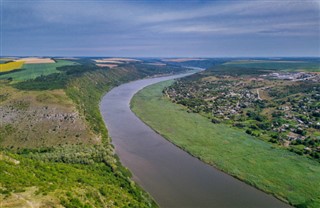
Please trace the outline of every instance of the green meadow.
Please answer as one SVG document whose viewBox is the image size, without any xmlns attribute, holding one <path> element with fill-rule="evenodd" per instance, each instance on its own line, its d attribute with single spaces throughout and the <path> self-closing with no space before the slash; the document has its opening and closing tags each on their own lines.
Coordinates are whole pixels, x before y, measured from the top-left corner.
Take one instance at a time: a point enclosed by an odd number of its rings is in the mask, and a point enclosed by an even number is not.
<svg viewBox="0 0 320 208">
<path fill-rule="evenodd" d="M 267 143 L 234 128 L 221 124 L 213 124 L 210 120 L 195 113 L 188 113 L 184 107 L 173 103 L 167 98 L 163 96 L 162 91 L 165 87 L 170 85 L 174 81 L 167 81 L 150 86 L 137 93 L 132 100 L 131 105 L 133 111 L 147 124 L 173 143 L 188 152 L 192 155 L 245 182 L 275 196 L 280 199 L 289 203 L 297 207 L 320 207 L 320 164 L 317 162 Z"/>
<path fill-rule="evenodd" d="M 320 72 L 320 64 L 318 60 L 313 60 L 303 59 L 301 60 L 248 60 L 232 61 L 222 64 L 224 65 L 232 67 L 251 68 L 261 69 L 276 70 L 291 72 L 296 72 L 300 71 L 307 72 Z"/>
<path fill-rule="evenodd" d="M 24 64 L 23 69 L 15 72 L 2 75 L 0 75 L 0 79 L 5 79 L 12 78 L 14 82 L 15 81 L 22 81 L 26 80 L 33 79 L 40 76 L 45 76 L 54 73 L 59 73 L 61 72 L 57 70 L 57 66 L 58 67 L 77 64 L 77 63 L 71 61 L 65 60 L 56 60 L 56 62 L 54 63 L 31 64 Z"/>
</svg>

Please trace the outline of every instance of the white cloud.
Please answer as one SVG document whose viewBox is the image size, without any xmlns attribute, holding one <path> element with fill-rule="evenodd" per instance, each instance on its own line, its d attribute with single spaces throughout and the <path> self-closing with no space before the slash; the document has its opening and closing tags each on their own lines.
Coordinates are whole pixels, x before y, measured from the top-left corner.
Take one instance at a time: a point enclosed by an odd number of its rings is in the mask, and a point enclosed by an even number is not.
<svg viewBox="0 0 320 208">
<path fill-rule="evenodd" d="M 186 8 L 182 8 L 182 9 L 178 6 L 163 9 L 159 9 L 155 11 L 153 7 L 142 7 L 140 12 L 138 14 L 137 20 L 147 23 L 156 23 L 177 21 L 186 20 L 190 20 L 199 18 L 210 17 L 233 17 L 238 16 L 242 17 L 249 16 L 256 16 L 260 17 L 264 15 L 268 16 L 273 15 L 281 15 L 294 14 L 298 15 L 302 12 L 311 12 L 316 13 L 320 12 L 320 9 L 314 1 L 305 1 L 299 0 L 292 1 L 286 0 L 279 1 L 271 0 L 264 1 L 227 1 L 219 4 L 215 3 L 207 4 L 203 6 L 198 6 Z"/>
<path fill-rule="evenodd" d="M 135 55 L 172 56 L 177 55 L 190 56 L 213 55 L 244 55 L 244 53 L 255 55 L 273 55 L 276 50 L 278 54 L 289 55 L 319 55 L 320 19 L 320 0 L 262 0 L 202 1 L 157 1 L 139 0 L 135 1 L 95 0 L 0 0 L 3 4 L 2 12 L 3 50 L 6 54 L 45 55 L 56 54 L 89 55 Z"/>
<path fill-rule="evenodd" d="M 70 27 L 83 25 L 83 27 L 100 24 L 99 27 L 104 27 L 112 30 L 116 28 L 151 31 L 158 31 L 171 33 L 175 32 L 190 33 L 217 33 L 230 32 L 238 28 L 239 32 L 233 31 L 233 33 L 242 33 L 254 31 L 254 27 L 257 27 L 256 31 L 259 31 L 261 27 L 265 27 L 266 31 L 276 27 L 291 25 L 291 29 L 307 28 L 317 30 L 317 26 L 314 22 L 319 22 L 319 16 L 320 12 L 319 5 L 319 1 L 313 0 L 305 1 L 301 0 L 287 1 L 264 0 L 262 1 L 233 1 L 211 2 L 203 4 L 194 4 L 186 2 L 185 5 L 174 4 L 171 6 L 134 2 L 104 1 L 56 1 L 38 1 L 29 4 L 25 12 L 29 10 L 32 14 L 29 21 L 21 21 L 14 24 L 10 24 L 10 17 L 4 18 L 9 20 L 8 24 L 4 24 L 9 28 L 28 27 L 37 27 L 47 24 L 53 24 L 70 25 Z M 21 18 L 25 18 L 21 11 L 25 5 L 18 10 L 17 16 L 21 15 Z M 305 25 L 299 23 L 301 22 L 305 23 Z"/>
</svg>

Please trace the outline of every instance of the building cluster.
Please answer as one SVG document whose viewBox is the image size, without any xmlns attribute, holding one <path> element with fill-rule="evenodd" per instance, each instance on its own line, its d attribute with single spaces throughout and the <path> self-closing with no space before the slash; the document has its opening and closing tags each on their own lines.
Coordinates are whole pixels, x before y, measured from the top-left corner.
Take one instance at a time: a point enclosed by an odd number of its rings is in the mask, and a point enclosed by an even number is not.
<svg viewBox="0 0 320 208">
<path fill-rule="evenodd" d="M 265 75 L 261 75 L 262 77 L 266 77 L 271 78 L 283 80 L 300 81 L 310 80 L 311 81 L 320 81 L 320 75 L 319 73 L 295 72 L 286 72 L 288 73 L 282 72 L 278 72 L 280 73 L 272 73 Z"/>
<path fill-rule="evenodd" d="M 213 123 L 218 123 L 222 122 L 245 129 L 247 133 L 256 136 L 261 136 L 270 137 L 272 141 L 289 147 L 294 147 L 304 145 L 303 152 L 308 153 L 320 152 L 320 85 L 316 83 L 312 85 L 308 84 L 310 80 L 305 79 L 315 79 L 318 75 L 311 76 L 307 73 L 285 73 L 281 75 L 278 73 L 273 73 L 267 78 L 228 78 L 209 80 L 202 79 L 194 80 L 180 80 L 164 91 L 172 101 L 188 107 L 189 111 L 202 114 L 212 119 Z M 291 84 L 293 80 L 298 81 L 299 78 L 304 80 L 300 82 L 307 82 L 307 88 L 299 84 L 300 88 Z M 278 81 L 272 82 L 273 86 L 266 80 L 271 76 L 277 76 Z"/>
</svg>

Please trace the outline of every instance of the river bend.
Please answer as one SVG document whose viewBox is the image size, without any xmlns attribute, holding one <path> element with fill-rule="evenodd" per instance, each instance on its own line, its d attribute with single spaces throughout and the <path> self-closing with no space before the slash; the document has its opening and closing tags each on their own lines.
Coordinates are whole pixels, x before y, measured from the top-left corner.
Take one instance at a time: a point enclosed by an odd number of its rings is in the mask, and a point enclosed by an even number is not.
<svg viewBox="0 0 320 208">
<path fill-rule="evenodd" d="M 245 208 L 263 208 L 261 207 L 272 208 L 289 207 L 289 206 L 270 195 L 256 189 L 210 166 L 191 156 L 171 143 L 155 132 L 148 126 L 141 121 L 130 109 L 130 101 L 134 94 L 146 86 L 162 81 L 176 78 L 187 75 L 173 75 L 175 76 L 153 78 L 140 80 L 121 85 L 113 89 L 104 96 L 100 104 L 100 110 L 106 124 L 117 154 L 120 158 L 123 165 L 130 169 L 133 175 L 133 179 L 149 193 L 161 207 L 213 207 L 222 208 L 226 207 Z"/>
</svg>

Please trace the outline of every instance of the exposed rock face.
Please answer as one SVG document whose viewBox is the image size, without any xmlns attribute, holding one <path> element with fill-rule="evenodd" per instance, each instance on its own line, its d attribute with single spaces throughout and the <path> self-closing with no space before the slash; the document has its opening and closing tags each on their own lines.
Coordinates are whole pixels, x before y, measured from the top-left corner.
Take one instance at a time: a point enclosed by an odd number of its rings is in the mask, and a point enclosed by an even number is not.
<svg viewBox="0 0 320 208">
<path fill-rule="evenodd" d="M 1 120 L 0 125 L 0 142 L 1 146 L 8 147 L 14 146 L 17 147 L 32 147 L 49 146 L 63 144 L 92 143 L 99 143 L 96 139 L 91 139 L 96 137 L 87 129 L 83 118 L 79 114 L 74 106 L 62 90 L 58 91 L 48 91 L 44 94 L 49 98 L 44 100 L 38 100 L 39 96 L 43 98 L 44 92 L 27 92 L 21 93 L 11 89 L 8 89 L 11 96 L 0 104 L 0 116 Z"/>
</svg>

